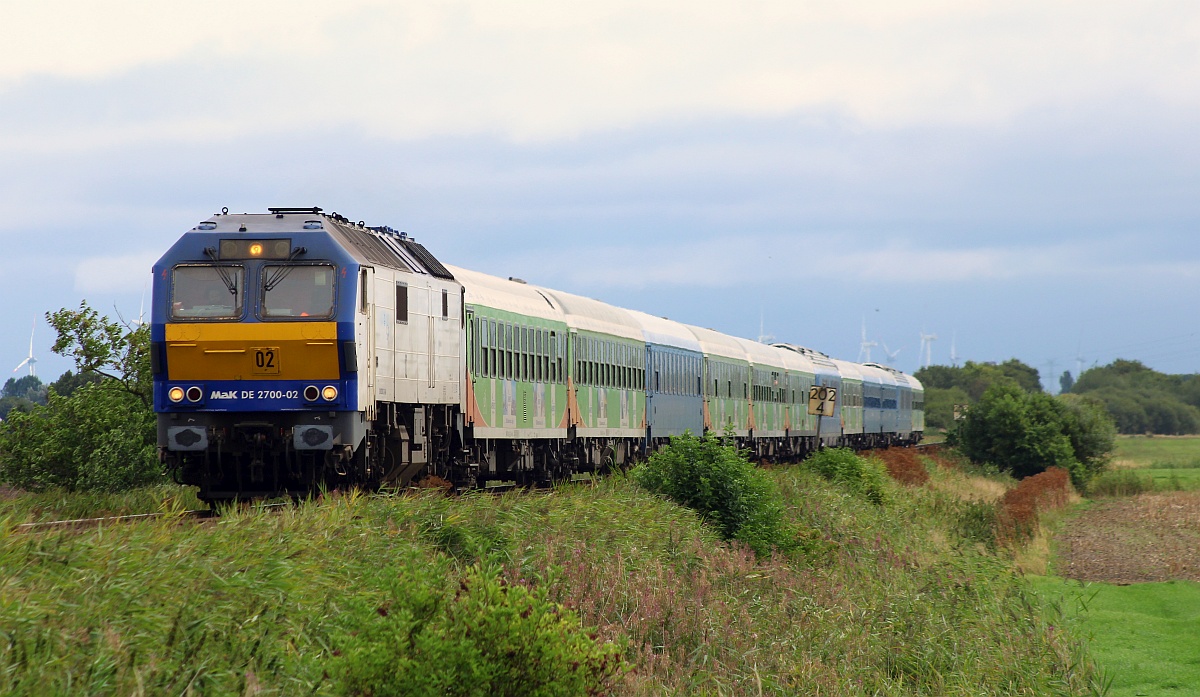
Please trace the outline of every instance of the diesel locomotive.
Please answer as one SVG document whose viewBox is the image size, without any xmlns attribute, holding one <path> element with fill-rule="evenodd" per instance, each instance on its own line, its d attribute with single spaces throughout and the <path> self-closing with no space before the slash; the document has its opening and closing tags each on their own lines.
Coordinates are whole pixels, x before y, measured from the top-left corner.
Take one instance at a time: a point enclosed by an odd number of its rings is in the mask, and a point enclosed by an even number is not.
<svg viewBox="0 0 1200 697">
<path fill-rule="evenodd" d="M 430 476 L 466 489 L 497 480 L 536 484 L 628 463 L 684 432 L 731 431 L 743 447 L 764 458 L 798 459 L 819 446 L 879 447 L 919 441 L 923 430 L 923 388 L 915 378 L 885 366 L 843 362 L 793 344 L 766 345 L 563 292 L 445 265 L 416 240 L 387 226 L 372 227 L 317 208 L 271 208 L 265 214 L 215 214 L 184 234 L 154 266 L 151 351 L 160 458 L 179 482 L 199 487 L 199 497 L 210 502 L 259 497 L 306 496 L 325 487 L 402 485 Z M 837 397 L 823 413 L 809 414 L 810 396 L 820 390 Z"/>
</svg>

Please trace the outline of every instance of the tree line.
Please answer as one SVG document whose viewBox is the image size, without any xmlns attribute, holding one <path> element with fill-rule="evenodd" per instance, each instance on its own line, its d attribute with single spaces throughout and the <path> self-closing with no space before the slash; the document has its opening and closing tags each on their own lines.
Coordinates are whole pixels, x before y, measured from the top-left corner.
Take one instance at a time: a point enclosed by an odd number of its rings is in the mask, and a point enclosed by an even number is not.
<svg viewBox="0 0 1200 697">
<path fill-rule="evenodd" d="M 1099 402 L 1111 416 L 1119 433 L 1174 435 L 1200 433 L 1200 375 L 1171 375 L 1156 371 L 1135 360 L 1118 359 L 1107 365 L 1092 367 L 1076 377 L 1066 370 L 1058 379 L 1063 394 L 1078 395 Z M 952 429 L 954 405 L 969 405 L 978 402 L 986 390 L 994 384 L 1014 385 L 1029 393 L 1042 392 L 1038 371 L 1014 358 L 1001 364 L 968 362 L 963 367 L 931 366 L 916 372 L 926 389 L 926 424 L 932 428 Z"/>
</svg>

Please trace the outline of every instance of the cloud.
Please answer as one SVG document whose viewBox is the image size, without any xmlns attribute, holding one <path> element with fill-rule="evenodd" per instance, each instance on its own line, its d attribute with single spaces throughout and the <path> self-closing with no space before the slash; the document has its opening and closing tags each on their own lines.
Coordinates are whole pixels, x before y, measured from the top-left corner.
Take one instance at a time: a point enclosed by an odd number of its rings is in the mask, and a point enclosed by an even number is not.
<svg viewBox="0 0 1200 697">
<path fill-rule="evenodd" d="M 62 79 L 84 88 L 90 83 L 113 82 L 122 88 L 80 103 L 49 120 L 75 117 L 65 143 L 105 138 L 94 126 L 119 112 L 125 126 L 163 135 L 189 131 L 250 136 L 322 126 L 350 125 L 382 138 L 412 140 L 442 135 L 495 134 L 520 142 L 548 142 L 651 123 L 718 116 L 771 117 L 814 110 L 838 112 L 871 128 L 900 128 L 921 124 L 1003 127 L 1031 108 L 1071 105 L 1134 88 L 1165 102 L 1194 108 L 1200 104 L 1200 65 L 1193 58 L 1200 31 L 1200 6 L 1179 0 L 1156 3 L 1153 11 L 1133 0 L 1057 3 L 1016 0 L 828 3 L 821 0 L 768 0 L 752 3 L 614 0 L 600 5 L 531 0 L 518 5 L 477 0 L 405 3 L 217 0 L 202 5 L 118 0 L 101 5 L 80 1 L 24 4 L 5 16 L 10 40 L 0 47 L 0 88 L 11 94 L 44 79 Z M 9 136 L 51 147 L 57 142 L 36 122 Z"/>
<path fill-rule="evenodd" d="M 1169 262 L 1137 258 L 1142 252 L 1134 240 L 1108 239 L 1103 241 L 1011 245 L 1006 247 L 958 245 L 900 239 L 879 240 L 868 234 L 832 234 L 757 235 L 696 239 L 684 244 L 650 243 L 638 246 L 586 246 L 563 253 L 547 252 L 510 255 L 495 263 L 492 273 L 519 275 L 532 283 L 599 295 L 612 290 L 716 289 L 772 287 L 813 294 L 835 293 L 847 284 L 869 288 L 956 287 L 1014 283 L 1102 283 L 1121 273 L 1120 278 L 1154 278 L 1158 283 L 1187 282 L 1200 276 L 1200 259 L 1182 259 Z"/>
<path fill-rule="evenodd" d="M 118 256 L 101 256 L 84 259 L 77 264 L 75 270 L 75 289 L 81 293 L 127 293 L 136 292 L 146 288 L 150 280 L 152 266 L 161 255 L 161 251 Z"/>
</svg>

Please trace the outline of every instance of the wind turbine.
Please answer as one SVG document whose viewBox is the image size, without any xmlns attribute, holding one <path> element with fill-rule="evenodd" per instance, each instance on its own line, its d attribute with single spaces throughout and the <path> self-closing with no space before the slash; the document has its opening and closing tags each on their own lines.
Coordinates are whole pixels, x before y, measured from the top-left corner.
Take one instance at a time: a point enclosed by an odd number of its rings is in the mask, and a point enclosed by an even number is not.
<svg viewBox="0 0 1200 697">
<path fill-rule="evenodd" d="M 953 367 L 958 367 L 958 359 L 959 357 L 956 351 L 956 332 L 952 332 L 952 342 L 950 350 L 950 357 L 951 363 Z"/>
<path fill-rule="evenodd" d="M 36 319 L 30 332 L 31 333 L 30 344 L 28 357 L 23 360 L 13 371 L 15 373 L 19 371 L 24 366 L 28 365 L 30 376 L 36 375 L 34 365 L 37 361 L 33 354 L 33 349 L 34 331 L 36 328 Z"/>
<path fill-rule="evenodd" d="M 873 347 L 878 346 L 878 342 L 868 341 L 867 336 L 867 332 L 864 317 L 862 324 L 862 328 L 860 348 L 860 353 L 858 358 L 858 362 L 864 362 L 863 359 L 865 353 L 865 362 L 870 362 L 871 360 L 870 354 Z"/>
<path fill-rule="evenodd" d="M 896 357 L 903 349 L 903 347 L 899 348 L 894 351 L 890 351 L 887 346 L 885 342 L 881 345 L 883 350 L 887 356 L 886 364 L 891 365 L 895 361 Z"/>
<path fill-rule="evenodd" d="M 926 334 L 924 331 L 920 332 L 921 347 L 919 352 L 924 354 L 924 367 L 929 367 L 931 364 L 931 350 L 932 342 L 938 339 L 937 334 Z M 918 359 L 918 364 L 920 364 L 920 354 Z"/>
</svg>

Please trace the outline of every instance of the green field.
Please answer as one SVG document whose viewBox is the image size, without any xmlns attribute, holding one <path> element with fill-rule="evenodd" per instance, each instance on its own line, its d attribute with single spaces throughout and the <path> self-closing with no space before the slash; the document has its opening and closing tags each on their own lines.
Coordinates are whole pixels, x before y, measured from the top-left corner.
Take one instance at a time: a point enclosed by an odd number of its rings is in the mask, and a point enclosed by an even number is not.
<svg viewBox="0 0 1200 697">
<path fill-rule="evenodd" d="M 1092 655 L 1103 668 L 1111 682 L 1110 697 L 1130 697 L 1173 694 L 1180 695 L 1200 695 L 1200 584 L 1189 582 L 1148 583 L 1123 586 L 1099 583 L 1084 584 L 1055 577 L 1029 577 L 1034 587 L 1045 600 L 1056 605 L 1089 636 Z"/>
<path fill-rule="evenodd" d="M 1115 462 L 1120 465 L 1141 468 L 1165 469 L 1170 468 L 1193 469 L 1200 468 L 1200 436 L 1118 436 L 1114 456 Z"/>
</svg>

